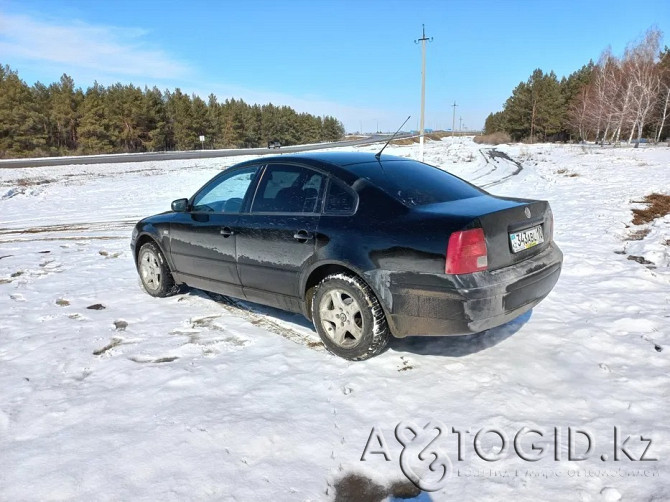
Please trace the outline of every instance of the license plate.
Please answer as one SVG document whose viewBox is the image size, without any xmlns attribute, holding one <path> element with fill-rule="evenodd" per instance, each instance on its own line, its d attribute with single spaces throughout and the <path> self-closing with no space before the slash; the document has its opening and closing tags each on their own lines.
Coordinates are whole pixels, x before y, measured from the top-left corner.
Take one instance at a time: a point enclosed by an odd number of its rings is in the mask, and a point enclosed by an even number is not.
<svg viewBox="0 0 670 502">
<path fill-rule="evenodd" d="M 543 234 L 541 226 L 537 226 L 524 230 L 509 234 L 512 250 L 515 253 L 535 246 L 544 242 Z"/>
</svg>

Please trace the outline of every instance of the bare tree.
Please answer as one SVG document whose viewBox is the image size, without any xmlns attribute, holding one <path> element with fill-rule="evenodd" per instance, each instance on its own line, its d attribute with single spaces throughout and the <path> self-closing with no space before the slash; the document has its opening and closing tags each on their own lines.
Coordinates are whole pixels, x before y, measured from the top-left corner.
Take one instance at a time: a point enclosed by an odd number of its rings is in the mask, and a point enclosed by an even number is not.
<svg viewBox="0 0 670 502">
<path fill-rule="evenodd" d="M 657 68 L 656 59 L 659 52 L 661 33 L 658 29 L 652 28 L 646 32 L 644 38 L 640 44 L 627 48 L 624 58 L 624 61 L 630 94 L 631 113 L 629 118 L 630 122 L 630 133 L 628 139 L 628 144 L 632 141 L 636 128 L 638 145 L 641 138 L 645 124 L 656 103 L 660 87 L 660 75 Z"/>
<path fill-rule="evenodd" d="M 660 105 L 659 108 L 660 112 L 659 114 L 660 118 L 655 137 L 655 142 L 657 143 L 660 141 L 662 132 L 665 126 L 666 119 L 668 114 L 668 109 L 670 105 L 670 84 L 663 82 L 661 84 L 661 95 L 665 97 L 659 101 Z"/>
<path fill-rule="evenodd" d="M 670 49 L 666 46 L 665 50 L 661 53 L 660 60 L 657 66 L 660 79 L 660 84 L 658 104 L 656 110 L 656 121 L 655 142 L 658 143 L 661 139 L 668 114 L 670 103 Z"/>
<path fill-rule="evenodd" d="M 612 101 L 611 105 L 616 122 L 616 127 L 612 133 L 612 142 L 618 143 L 625 126 L 630 122 L 632 97 L 633 91 L 633 83 L 630 78 L 628 64 L 625 60 L 616 69 L 615 75 L 611 83 L 615 90 L 614 100 Z"/>
<path fill-rule="evenodd" d="M 577 94 L 569 106 L 568 113 L 569 121 L 572 127 L 578 130 L 578 134 L 580 139 L 584 140 L 588 139 L 590 131 L 589 115 L 589 111 L 592 106 L 594 88 L 594 84 L 587 84 L 580 88 Z"/>
<path fill-rule="evenodd" d="M 609 47 L 603 52 L 595 69 L 595 75 L 593 79 L 593 85 L 590 93 L 585 95 L 587 111 L 586 112 L 587 122 L 591 128 L 595 130 L 596 138 L 603 142 L 607 139 L 616 122 L 617 117 L 621 115 L 619 103 L 620 99 L 620 85 L 621 73 L 619 60 L 611 54 Z M 616 128 L 610 139 L 614 138 L 616 134 Z"/>
</svg>

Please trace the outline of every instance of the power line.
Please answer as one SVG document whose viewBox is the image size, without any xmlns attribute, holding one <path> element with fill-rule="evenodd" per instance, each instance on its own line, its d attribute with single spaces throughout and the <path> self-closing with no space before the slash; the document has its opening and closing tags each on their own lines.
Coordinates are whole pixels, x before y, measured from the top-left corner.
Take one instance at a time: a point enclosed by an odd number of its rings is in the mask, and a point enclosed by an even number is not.
<svg viewBox="0 0 670 502">
<path fill-rule="evenodd" d="M 425 99 L 425 75 L 426 43 L 428 41 L 432 41 L 433 37 L 427 38 L 425 34 L 425 25 L 422 24 L 422 38 L 414 41 L 417 45 L 421 41 L 422 49 L 422 77 L 421 100 L 420 129 L 420 161 L 424 161 L 424 121 Z"/>
<path fill-rule="evenodd" d="M 454 100 L 453 106 L 452 127 L 452 145 L 454 141 L 455 129 L 455 119 L 456 107 L 458 106 Z"/>
</svg>

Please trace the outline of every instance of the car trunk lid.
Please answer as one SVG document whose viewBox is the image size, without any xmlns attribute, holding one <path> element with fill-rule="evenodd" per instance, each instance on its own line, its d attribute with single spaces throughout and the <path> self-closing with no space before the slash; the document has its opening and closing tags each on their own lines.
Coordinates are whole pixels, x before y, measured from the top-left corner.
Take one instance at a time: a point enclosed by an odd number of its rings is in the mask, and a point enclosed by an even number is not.
<svg viewBox="0 0 670 502">
<path fill-rule="evenodd" d="M 494 270 L 520 262 L 539 253 L 548 246 L 552 238 L 552 217 L 548 202 L 544 201 L 525 201 L 519 201 L 519 205 L 479 216 L 478 220 L 485 233 L 488 252 L 488 270 Z"/>
<path fill-rule="evenodd" d="M 482 195 L 477 197 L 423 206 L 419 210 L 429 214 L 448 216 L 451 222 L 456 218 L 463 223 L 462 230 L 473 228 L 482 228 L 485 236 L 488 254 L 488 270 L 494 270 L 520 262 L 540 252 L 547 247 L 552 238 L 552 215 L 548 202 L 533 200 Z M 512 239 L 519 244 L 513 249 Z"/>
</svg>

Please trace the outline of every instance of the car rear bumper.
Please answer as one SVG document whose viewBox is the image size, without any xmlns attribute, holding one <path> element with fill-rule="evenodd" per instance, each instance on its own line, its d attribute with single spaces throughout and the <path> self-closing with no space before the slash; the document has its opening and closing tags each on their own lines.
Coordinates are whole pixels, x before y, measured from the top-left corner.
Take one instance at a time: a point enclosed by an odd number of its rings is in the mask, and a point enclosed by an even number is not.
<svg viewBox="0 0 670 502">
<path fill-rule="evenodd" d="M 559 277 L 562 264 L 562 251 L 552 242 L 542 252 L 517 264 L 493 271 L 486 271 L 463 275 L 400 273 L 387 272 L 382 279 L 383 289 L 378 295 L 385 308 L 392 333 L 397 337 L 420 335 L 436 336 L 469 334 L 483 331 L 503 324 L 528 311 L 540 302 L 553 288 Z M 380 282 L 378 277 L 372 280 L 379 288 Z"/>
</svg>

